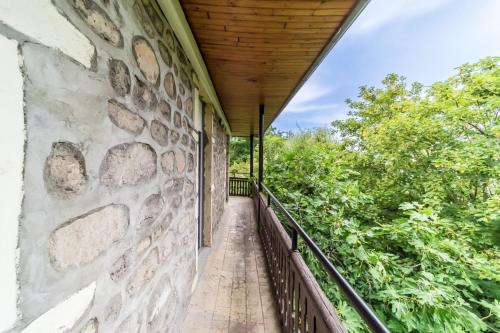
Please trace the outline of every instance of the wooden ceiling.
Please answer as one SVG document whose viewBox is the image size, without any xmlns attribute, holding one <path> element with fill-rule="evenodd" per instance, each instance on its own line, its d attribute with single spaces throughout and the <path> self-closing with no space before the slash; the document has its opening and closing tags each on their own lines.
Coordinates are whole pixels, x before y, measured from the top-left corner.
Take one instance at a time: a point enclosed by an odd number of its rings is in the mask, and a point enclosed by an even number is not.
<svg viewBox="0 0 500 333">
<path fill-rule="evenodd" d="M 268 127 L 284 106 L 290 96 L 311 68 L 323 50 L 330 42 L 356 6 L 357 0 L 180 0 L 181 4 L 207 66 L 212 80 L 234 136 L 245 136 L 258 133 L 258 124 L 259 104 L 265 104 L 265 126 Z"/>
</svg>

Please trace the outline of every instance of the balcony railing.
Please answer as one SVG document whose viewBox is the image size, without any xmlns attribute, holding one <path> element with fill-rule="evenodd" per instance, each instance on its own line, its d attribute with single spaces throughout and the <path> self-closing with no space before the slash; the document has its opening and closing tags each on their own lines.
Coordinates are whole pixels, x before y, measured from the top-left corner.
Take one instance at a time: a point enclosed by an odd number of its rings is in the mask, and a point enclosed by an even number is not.
<svg viewBox="0 0 500 333">
<path fill-rule="evenodd" d="M 323 268 L 344 294 L 372 332 L 378 332 L 388 333 L 389 331 L 347 281 L 333 265 L 314 242 L 264 184 L 261 184 L 264 193 L 258 191 L 257 184 L 252 183 L 251 189 L 258 220 L 258 226 L 277 302 L 281 325 L 284 332 L 313 332 L 346 332 L 339 318 L 298 251 L 298 242 L 300 238 L 319 261 Z M 285 217 L 285 224 L 290 231 L 290 236 L 273 210 L 271 204 Z"/>
<path fill-rule="evenodd" d="M 250 196 L 251 192 L 251 183 L 249 179 L 245 177 L 229 177 L 229 195 L 234 196 Z"/>
</svg>

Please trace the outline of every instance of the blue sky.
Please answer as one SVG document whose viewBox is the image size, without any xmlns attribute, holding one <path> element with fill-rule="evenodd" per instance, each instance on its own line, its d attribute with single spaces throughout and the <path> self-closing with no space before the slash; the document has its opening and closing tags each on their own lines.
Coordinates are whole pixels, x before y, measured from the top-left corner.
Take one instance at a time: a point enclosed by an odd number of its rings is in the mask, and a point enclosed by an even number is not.
<svg viewBox="0 0 500 333">
<path fill-rule="evenodd" d="M 393 72 L 406 76 L 409 82 L 417 81 L 427 85 L 445 79 L 454 73 L 454 68 L 466 62 L 472 62 L 489 55 L 500 55 L 500 0 L 372 0 L 351 27 L 334 48 L 273 124 L 279 130 L 293 130 L 327 126 L 332 120 L 345 118 L 348 110 L 344 102 L 346 98 L 356 98 L 359 85 L 373 85 L 378 86 L 386 74 Z"/>
</svg>

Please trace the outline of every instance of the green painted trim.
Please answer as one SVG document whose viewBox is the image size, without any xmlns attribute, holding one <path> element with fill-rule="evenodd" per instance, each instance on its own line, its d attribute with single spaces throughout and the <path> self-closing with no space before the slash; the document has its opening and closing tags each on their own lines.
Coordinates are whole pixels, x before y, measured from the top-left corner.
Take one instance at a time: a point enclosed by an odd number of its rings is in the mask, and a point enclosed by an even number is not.
<svg viewBox="0 0 500 333">
<path fill-rule="evenodd" d="M 158 0 L 158 3 L 173 31 L 181 45 L 186 55 L 189 59 L 198 78 L 200 85 L 200 90 L 204 92 L 209 101 L 214 107 L 218 115 L 222 120 L 229 134 L 231 135 L 231 129 L 220 103 L 216 92 L 200 51 L 185 16 L 179 0 Z"/>
</svg>

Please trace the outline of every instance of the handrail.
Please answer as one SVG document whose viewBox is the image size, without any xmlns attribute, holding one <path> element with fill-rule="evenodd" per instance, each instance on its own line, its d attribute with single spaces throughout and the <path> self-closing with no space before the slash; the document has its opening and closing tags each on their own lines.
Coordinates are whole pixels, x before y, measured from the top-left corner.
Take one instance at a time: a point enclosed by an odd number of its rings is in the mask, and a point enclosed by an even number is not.
<svg viewBox="0 0 500 333">
<path fill-rule="evenodd" d="M 357 293 L 349 283 L 329 260 L 315 243 L 284 207 L 281 203 L 263 183 L 261 183 L 262 188 L 267 194 L 268 200 L 267 205 L 268 207 L 273 203 L 277 206 L 287 219 L 292 229 L 292 234 L 291 238 L 292 242 L 292 249 L 297 252 L 297 245 L 298 235 L 302 238 L 330 276 L 344 294 L 354 308 L 370 329 L 372 332 L 381 333 L 390 333 L 389 329 L 388 329 L 371 309 L 368 305 Z M 253 187 L 257 189 L 257 184 L 254 182 Z"/>
<path fill-rule="evenodd" d="M 238 177 L 250 179 L 250 174 L 248 173 L 241 173 L 233 172 L 229 172 L 229 177 Z"/>
</svg>

